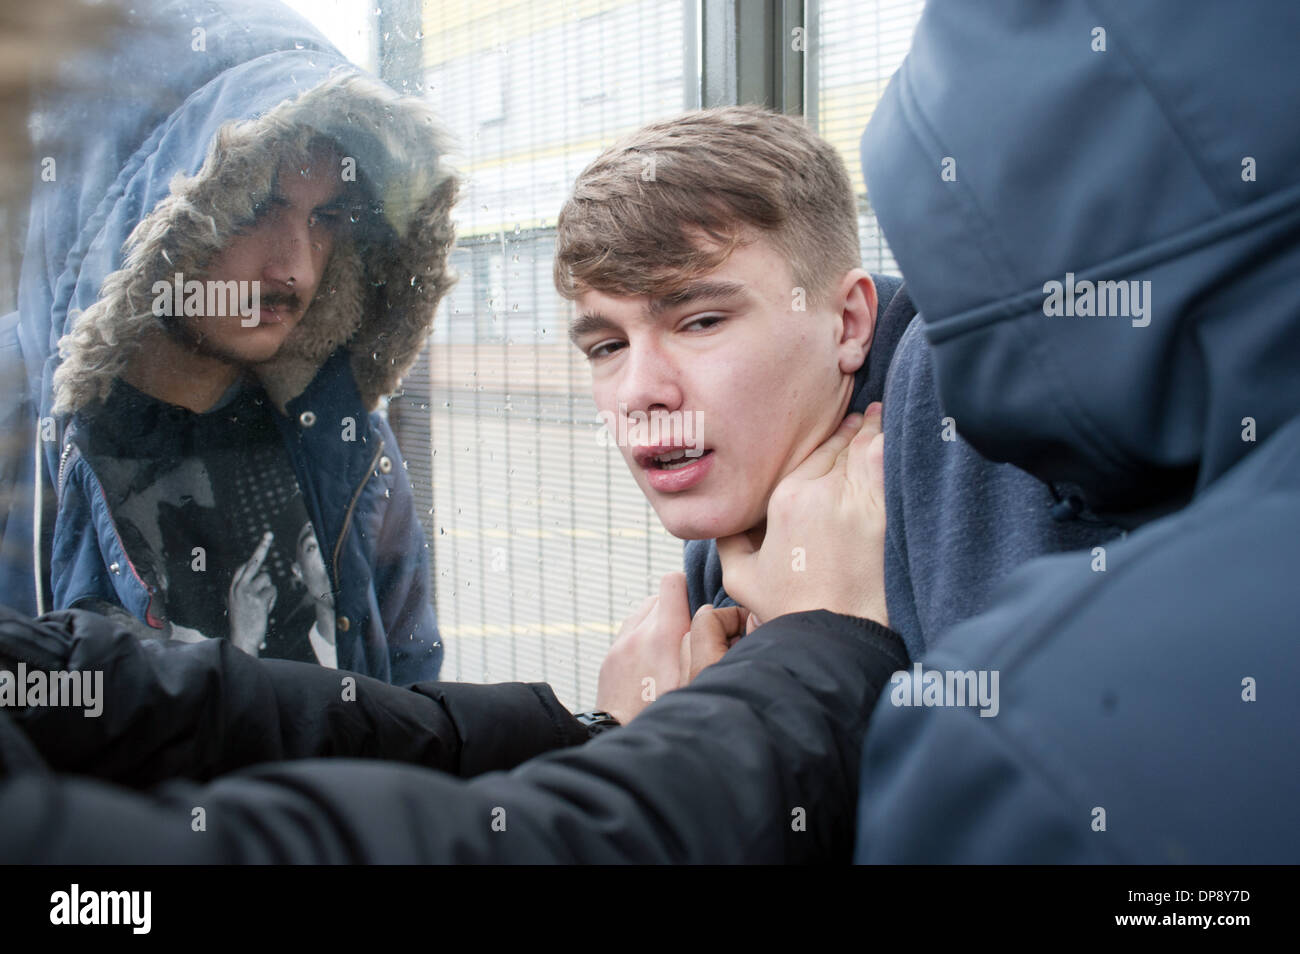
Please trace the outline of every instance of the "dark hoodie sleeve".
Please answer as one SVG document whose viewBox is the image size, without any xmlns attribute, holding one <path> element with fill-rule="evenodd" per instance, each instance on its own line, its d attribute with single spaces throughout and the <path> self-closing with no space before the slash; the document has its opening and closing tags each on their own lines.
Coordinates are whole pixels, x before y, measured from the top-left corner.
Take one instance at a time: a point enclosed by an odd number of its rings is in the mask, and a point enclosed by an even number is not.
<svg viewBox="0 0 1300 954">
<path fill-rule="evenodd" d="M 327 756 L 362 757 L 412 763 L 463 776 L 510 768 L 539 753 L 586 741 L 588 733 L 557 700 L 547 685 L 514 683 L 491 685 L 426 683 L 403 689 L 360 675 L 298 662 L 254 659 L 222 639 L 193 644 L 143 642 L 105 617 L 79 611 L 58 611 L 34 621 L 0 607 L 0 666 L 103 672 L 102 688 L 94 708 L 27 707 L 16 720 L 52 768 L 143 788 L 174 777 L 204 780 L 259 762 Z"/>
<path fill-rule="evenodd" d="M 467 782 L 411 766 L 335 760 L 261 766 L 204 786 L 176 781 L 143 796 L 83 780 L 28 774 L 0 785 L 0 843 L 11 862 L 389 862 L 770 862 L 847 861 L 851 855 L 861 740 L 878 694 L 906 660 L 898 637 L 873 623 L 819 611 L 782 617 L 755 631 L 690 686 L 666 695 L 627 727 L 601 735 L 587 745 L 534 759 L 509 774 L 492 773 Z M 201 806 L 207 830 L 195 835 L 190 824 Z"/>
</svg>

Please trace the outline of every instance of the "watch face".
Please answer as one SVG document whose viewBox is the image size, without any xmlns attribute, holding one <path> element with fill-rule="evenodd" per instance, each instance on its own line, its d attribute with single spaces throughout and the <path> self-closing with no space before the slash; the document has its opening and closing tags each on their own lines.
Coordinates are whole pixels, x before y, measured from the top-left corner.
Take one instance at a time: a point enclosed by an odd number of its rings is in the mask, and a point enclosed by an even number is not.
<svg viewBox="0 0 1300 954">
<path fill-rule="evenodd" d="M 621 725 L 616 718 L 607 712 L 597 710 L 576 714 L 575 719 L 585 726 L 592 735 Z"/>
</svg>

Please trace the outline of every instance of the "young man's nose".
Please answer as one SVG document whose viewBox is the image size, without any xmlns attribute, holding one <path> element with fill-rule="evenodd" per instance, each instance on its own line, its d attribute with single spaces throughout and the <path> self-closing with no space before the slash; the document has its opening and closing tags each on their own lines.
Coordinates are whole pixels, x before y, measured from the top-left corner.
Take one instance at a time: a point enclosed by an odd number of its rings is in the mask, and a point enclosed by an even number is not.
<svg viewBox="0 0 1300 954">
<path fill-rule="evenodd" d="M 619 384 L 617 398 L 629 413 L 635 411 L 648 412 L 657 408 L 670 411 L 677 410 L 683 402 L 680 371 L 675 362 L 658 347 L 631 345 Z"/>
<path fill-rule="evenodd" d="M 263 271 L 264 280 L 274 285 L 297 289 L 311 288 L 315 283 L 315 266 L 310 234 L 306 223 L 283 220 L 268 239 L 268 251 Z"/>
</svg>

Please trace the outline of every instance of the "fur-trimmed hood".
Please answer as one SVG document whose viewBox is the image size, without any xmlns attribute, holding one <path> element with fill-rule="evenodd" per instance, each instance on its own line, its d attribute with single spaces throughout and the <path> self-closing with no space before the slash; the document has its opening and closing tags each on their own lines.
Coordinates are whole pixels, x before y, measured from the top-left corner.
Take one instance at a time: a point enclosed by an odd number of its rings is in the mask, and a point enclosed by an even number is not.
<svg viewBox="0 0 1300 954">
<path fill-rule="evenodd" d="M 223 123 L 209 146 L 202 166 L 195 175 L 175 174 L 168 194 L 140 222 L 125 242 L 126 263 L 105 279 L 99 300 L 72 319 L 69 333 L 58 343 L 63 360 L 54 377 L 54 413 L 72 412 L 105 398 L 134 353 L 163 331 L 163 321 L 151 311 L 155 281 L 171 282 L 173 274 L 201 277 L 206 266 L 255 215 L 255 207 L 272 193 L 276 171 L 283 162 L 304 160 L 311 140 L 323 136 L 335 143 L 341 156 L 355 159 L 357 182 L 367 184 L 369 203 L 350 215 L 325 269 L 316 296 L 274 360 L 256 369 L 262 384 L 279 408 L 300 394 L 335 348 L 346 345 L 362 399 L 372 410 L 413 362 L 431 325 L 435 306 L 451 283 L 446 258 L 453 235 L 449 213 L 456 196 L 456 182 L 440 161 L 446 142 L 434 117 L 420 101 L 400 97 L 384 84 L 357 73 L 338 70 L 317 85 L 255 117 Z"/>
<path fill-rule="evenodd" d="M 316 407 L 375 405 L 415 358 L 449 279 L 445 269 L 456 183 L 444 166 L 439 126 L 422 101 L 403 97 L 352 66 L 307 20 L 274 0 L 113 0 L 120 26 L 102 45 L 65 52 L 51 69 L 58 81 L 34 97 L 31 127 L 35 163 L 16 313 L 0 319 L 0 369 L 11 386 L 2 413 L 9 430 L 3 472 L 16 476 L 0 506 L 4 559 L 0 561 L 0 586 L 8 603 L 39 614 L 49 603 L 48 555 L 59 502 L 55 488 L 75 408 L 92 411 L 130 358 L 161 326 L 152 313 L 153 283 L 196 268 L 249 220 L 279 160 L 320 134 L 337 143 L 341 156 L 355 158 L 357 181 L 372 199 L 360 214 L 355 243 L 339 242 L 309 310 L 262 379 L 281 409 L 311 397 Z M 352 459 L 339 459 L 340 474 L 358 478 Z"/>
</svg>

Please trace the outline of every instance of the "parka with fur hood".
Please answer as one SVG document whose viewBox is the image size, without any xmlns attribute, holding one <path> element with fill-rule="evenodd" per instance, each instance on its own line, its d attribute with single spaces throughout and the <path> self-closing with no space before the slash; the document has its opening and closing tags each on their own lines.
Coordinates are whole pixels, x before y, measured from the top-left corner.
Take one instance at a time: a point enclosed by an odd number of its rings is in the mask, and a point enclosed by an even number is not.
<svg viewBox="0 0 1300 954">
<path fill-rule="evenodd" d="M 178 273 L 195 276 L 255 216 L 257 205 L 271 194 L 276 169 L 323 136 L 350 162 L 370 201 L 350 216 L 354 225 L 337 239 L 314 299 L 273 360 L 256 367 L 257 382 L 268 397 L 334 588 L 338 667 L 399 683 L 436 678 L 442 655 L 429 593 L 429 559 L 400 451 L 379 407 L 415 359 L 451 279 L 446 268 L 456 181 L 442 162 L 445 139 L 428 108 L 351 67 L 305 22 L 274 4 L 160 4 L 130 24 L 110 64 L 143 96 L 95 103 L 94 92 L 45 115 L 43 123 L 86 127 L 86 136 L 63 160 L 63 185 L 35 196 L 20 298 L 19 349 L 26 367 L 37 444 L 30 575 L 38 610 L 119 607 L 139 622 L 139 633 L 167 637 L 170 627 L 158 592 L 131 563 L 81 438 L 86 415 L 103 405 L 134 352 L 163 331 L 151 308 L 154 284 Z M 13 538 L 22 521 L 5 528 L 6 588 L 14 588 Z M 21 592 L 5 593 L 5 601 L 22 608 L 33 602 Z M 203 29 L 203 50 L 194 50 L 195 28 Z"/>
</svg>

